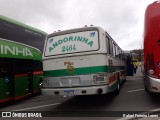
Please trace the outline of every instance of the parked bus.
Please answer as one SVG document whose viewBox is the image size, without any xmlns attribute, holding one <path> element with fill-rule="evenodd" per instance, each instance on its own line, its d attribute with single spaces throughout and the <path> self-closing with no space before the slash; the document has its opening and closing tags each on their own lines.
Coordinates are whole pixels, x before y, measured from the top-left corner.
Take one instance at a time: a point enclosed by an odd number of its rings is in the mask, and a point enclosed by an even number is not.
<svg viewBox="0 0 160 120">
<path fill-rule="evenodd" d="M 160 92 L 160 53 L 159 55 L 160 47 L 160 11 L 160 2 L 158 1 L 156 1 L 148 6 L 146 10 L 145 17 L 145 21 L 144 38 L 144 68 L 143 72 L 144 76 L 144 80 L 145 90 L 151 92 L 155 93 Z"/>
<path fill-rule="evenodd" d="M 4 102 L 22 99 L 23 98 L 28 96 L 31 94 L 37 93 L 40 92 L 40 86 L 42 82 L 42 74 L 43 72 L 42 67 L 42 63 L 41 61 L 42 59 L 40 50 L 39 50 L 35 48 L 21 43 L 15 42 L 9 40 L 1 39 L 0 37 L 0 104 Z"/>
<path fill-rule="evenodd" d="M 37 29 L 24 24 L 11 19 L 0 15 L 0 103 L 1 103 L 13 100 L 17 100 L 26 97 L 30 94 L 33 94 L 39 92 L 39 85 L 41 84 L 42 80 L 42 65 L 41 56 L 42 58 L 41 52 L 37 49 L 35 48 L 39 48 L 42 52 L 43 51 L 44 41 L 47 34 L 44 32 Z M 30 47 L 33 46 L 35 47 Z"/>
<path fill-rule="evenodd" d="M 44 74 L 43 83 L 42 94 L 49 95 L 71 96 L 74 95 L 89 95 L 104 94 L 115 91 L 117 94 L 120 88 L 120 84 L 125 80 L 126 72 L 126 66 L 123 53 L 121 49 L 105 30 L 99 27 L 95 27 L 91 26 L 92 27 L 87 27 L 62 31 L 57 32 L 49 35 L 48 36 L 45 42 L 44 50 L 43 55 L 43 66 Z"/>
<path fill-rule="evenodd" d="M 0 16 L 0 38 L 6 39 L 22 43 L 28 45 L 32 46 L 41 50 L 41 52 L 43 51 L 45 36 L 46 38 L 47 33 L 44 32 L 40 30 L 24 24 L 20 22 L 14 20 L 1 15 Z"/>
</svg>

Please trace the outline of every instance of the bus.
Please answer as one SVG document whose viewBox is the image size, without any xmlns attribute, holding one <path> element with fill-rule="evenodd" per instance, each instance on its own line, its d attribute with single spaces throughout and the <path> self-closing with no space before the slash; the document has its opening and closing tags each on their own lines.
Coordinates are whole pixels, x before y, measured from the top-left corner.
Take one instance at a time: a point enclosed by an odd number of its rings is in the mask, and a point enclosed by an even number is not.
<svg viewBox="0 0 160 120">
<path fill-rule="evenodd" d="M 160 56 L 159 52 L 160 48 L 160 11 L 160 3 L 159 1 L 155 1 L 146 8 L 145 17 L 144 34 L 144 41 L 143 45 L 144 49 L 144 67 L 143 71 L 144 77 L 144 82 L 145 90 L 152 93 L 159 93 L 160 91 Z"/>
<path fill-rule="evenodd" d="M 29 96 L 30 95 L 35 94 L 40 92 L 40 88 L 42 83 L 42 77 L 43 73 L 42 66 L 42 55 L 40 51 L 36 48 L 21 43 L 8 40 L 0 38 L 0 105 L 5 102 L 7 102 L 21 99 Z"/>
<path fill-rule="evenodd" d="M 0 103 L 16 100 L 26 97 L 35 93 L 39 93 L 40 91 L 40 87 L 42 80 L 42 54 L 41 54 L 43 50 L 45 38 L 47 34 L 47 33 L 22 23 L 6 17 L 1 15 L 0 16 L 0 90 Z"/>
<path fill-rule="evenodd" d="M 22 43 L 28 45 L 32 46 L 41 50 L 42 53 L 44 45 L 45 38 L 47 34 L 47 33 L 44 32 L 40 30 L 24 24 L 20 22 L 14 20 L 4 16 L 0 15 L 0 38 L 11 40 L 13 41 Z"/>
<path fill-rule="evenodd" d="M 92 26 L 79 28 L 56 32 L 47 36 L 44 47 L 43 58 L 42 56 L 43 62 L 43 70 L 44 74 L 43 81 L 42 94 L 47 95 L 71 96 L 82 95 L 98 95 L 105 94 L 111 92 L 119 93 L 120 88 L 120 84 L 125 80 L 126 72 L 126 65 L 123 54 L 122 50 L 111 37 L 107 32 L 100 27 Z"/>
</svg>

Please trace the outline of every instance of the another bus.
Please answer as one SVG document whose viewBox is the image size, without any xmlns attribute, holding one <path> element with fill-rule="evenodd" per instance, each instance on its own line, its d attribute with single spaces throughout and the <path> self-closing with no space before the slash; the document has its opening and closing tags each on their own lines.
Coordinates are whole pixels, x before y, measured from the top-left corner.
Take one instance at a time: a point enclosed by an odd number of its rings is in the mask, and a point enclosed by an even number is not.
<svg viewBox="0 0 160 120">
<path fill-rule="evenodd" d="M 40 50 L 39 50 L 35 48 L 21 43 L 15 42 L 9 40 L 3 39 L 0 38 L 0 104 L 6 102 L 10 101 L 17 100 L 24 98 L 30 95 L 35 94 L 40 92 L 40 86 L 42 83 L 42 75 L 43 71 L 42 68 L 42 64 L 41 59 L 42 61 L 42 56 Z"/>
<path fill-rule="evenodd" d="M 19 22 L 11 19 L 4 16 L 0 15 L 0 103 L 1 103 L 13 100 L 17 100 L 26 97 L 30 94 L 32 94 L 31 95 L 35 93 L 40 92 L 39 88 L 41 84 L 42 80 L 42 58 L 41 53 L 43 50 L 44 43 L 47 33 L 32 27 Z M 39 48 L 41 52 L 38 50 Z"/>
<path fill-rule="evenodd" d="M 44 74 L 43 81 L 42 94 L 47 95 L 58 95 L 62 96 L 83 95 L 89 95 L 104 94 L 115 91 L 117 94 L 120 88 L 120 84 L 125 80 L 126 76 L 126 66 L 122 50 L 110 36 L 106 31 L 99 27 L 89 26 L 91 27 L 87 27 L 61 31 L 48 35 L 47 39 L 46 39 L 44 48 L 43 57 L 43 66 Z"/>
<path fill-rule="evenodd" d="M 148 6 L 146 10 L 145 17 L 145 21 L 144 38 L 144 68 L 143 72 L 144 76 L 144 80 L 145 90 L 151 92 L 155 93 L 160 92 L 160 51 L 159 53 L 160 49 L 160 2 L 158 1 L 156 1 Z"/>
</svg>

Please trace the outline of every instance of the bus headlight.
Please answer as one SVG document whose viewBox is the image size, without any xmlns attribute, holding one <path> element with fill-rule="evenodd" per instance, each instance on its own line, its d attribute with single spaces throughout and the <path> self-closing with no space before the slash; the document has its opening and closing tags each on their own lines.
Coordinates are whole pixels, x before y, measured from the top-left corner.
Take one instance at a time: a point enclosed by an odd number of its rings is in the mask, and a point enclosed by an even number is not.
<svg viewBox="0 0 160 120">
<path fill-rule="evenodd" d="M 148 70 L 148 72 L 151 76 L 152 75 L 154 74 L 154 70 L 150 69 L 152 70 Z"/>
<path fill-rule="evenodd" d="M 109 84 L 109 82 L 108 75 L 106 74 L 101 74 L 99 75 L 94 75 L 93 77 L 95 85 L 96 84 Z"/>
</svg>

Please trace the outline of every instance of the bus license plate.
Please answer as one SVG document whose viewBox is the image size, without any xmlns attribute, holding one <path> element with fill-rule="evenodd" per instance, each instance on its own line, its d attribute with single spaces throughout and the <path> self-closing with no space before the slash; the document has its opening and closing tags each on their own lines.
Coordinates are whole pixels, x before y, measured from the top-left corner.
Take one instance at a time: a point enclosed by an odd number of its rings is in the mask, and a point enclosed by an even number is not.
<svg viewBox="0 0 160 120">
<path fill-rule="evenodd" d="M 75 90 L 64 90 L 65 95 L 70 96 L 74 96 L 75 94 Z"/>
</svg>

